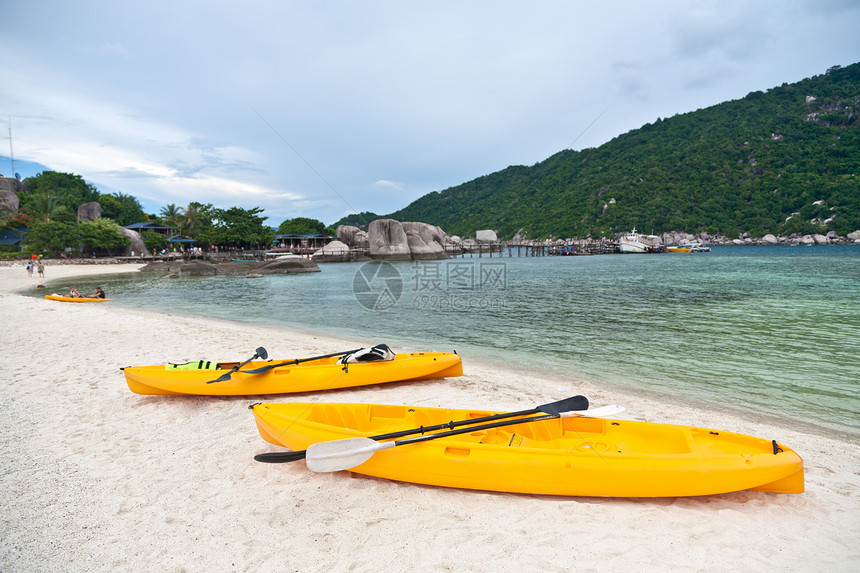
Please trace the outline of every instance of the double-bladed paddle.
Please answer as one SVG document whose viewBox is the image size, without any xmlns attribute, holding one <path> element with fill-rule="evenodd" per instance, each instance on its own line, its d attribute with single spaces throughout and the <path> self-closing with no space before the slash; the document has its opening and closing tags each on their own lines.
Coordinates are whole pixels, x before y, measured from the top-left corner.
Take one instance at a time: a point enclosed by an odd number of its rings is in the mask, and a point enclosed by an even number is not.
<svg viewBox="0 0 860 573">
<path fill-rule="evenodd" d="M 342 356 L 356 352 L 362 348 L 324 355 L 271 364 L 254 369 L 240 371 L 244 374 L 260 374 L 277 367 L 297 364 L 305 362 L 338 356 Z M 253 357 L 234 367 L 228 372 L 222 375 L 218 378 L 207 382 L 207 384 L 226 381 L 230 379 L 232 374 L 239 371 L 240 368 L 249 362 L 257 358 L 265 359 L 269 356 L 264 348 L 260 347 L 257 352 Z"/>
<path fill-rule="evenodd" d="M 264 360 L 269 357 L 265 347 L 258 347 L 252 357 L 234 367 L 229 371 L 218 378 L 207 382 L 208 384 L 230 380 L 231 374 L 237 371 L 243 366 L 255 359 L 260 358 Z"/>
<path fill-rule="evenodd" d="M 532 409 L 515 412 L 494 414 L 494 415 L 465 420 L 455 421 L 437 425 L 406 430 L 370 437 L 371 440 L 389 440 L 411 435 L 447 429 L 452 430 L 456 427 L 483 423 L 503 419 L 542 413 L 556 415 L 566 412 L 587 410 L 589 404 L 586 397 L 578 395 L 555 402 L 538 406 Z M 286 452 L 270 452 L 258 454 L 253 457 L 256 461 L 268 463 L 281 463 L 297 461 L 305 458 L 307 450 Z"/>
<path fill-rule="evenodd" d="M 308 468 L 315 472 L 330 472 L 351 469 L 369 460 L 377 451 L 467 433 L 506 426 L 573 416 L 596 417 L 604 417 L 616 414 L 624 409 L 619 406 L 607 406 L 589 411 L 575 412 L 564 412 L 526 418 L 522 418 L 463 428 L 431 435 L 386 442 L 378 442 L 371 438 L 361 437 L 314 443 L 307 449 L 306 459 Z"/>
<path fill-rule="evenodd" d="M 297 364 L 327 358 L 348 355 L 363 349 L 361 348 L 357 349 L 313 357 L 299 359 L 267 365 L 256 369 L 241 371 L 245 374 L 260 374 L 277 367 Z"/>
</svg>

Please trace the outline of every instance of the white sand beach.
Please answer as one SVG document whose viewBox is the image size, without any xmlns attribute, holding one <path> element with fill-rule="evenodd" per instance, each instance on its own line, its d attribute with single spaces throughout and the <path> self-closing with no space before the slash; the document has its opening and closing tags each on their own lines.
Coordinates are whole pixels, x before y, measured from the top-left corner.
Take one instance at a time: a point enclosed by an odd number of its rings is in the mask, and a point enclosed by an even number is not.
<svg viewBox="0 0 860 573">
<path fill-rule="evenodd" d="M 464 357 L 464 377 L 308 394 L 255 397 L 168 397 L 135 395 L 128 390 L 120 367 L 172 361 L 246 359 L 261 345 L 275 358 L 310 356 L 384 341 L 399 350 L 385 332 L 368 332 L 365 340 L 338 340 L 281 329 L 125 309 L 116 304 L 68 304 L 16 293 L 57 278 L 135 270 L 139 265 L 49 265 L 44 280 L 28 277 L 24 266 L 0 267 L 0 347 L 4 361 L 0 387 L 0 561 L 1 571 L 384 571 L 388 572 L 657 571 L 859 571 L 860 563 L 860 447 L 856 441 L 778 423 L 628 393 L 582 381 Z M 429 487 L 344 473 L 314 474 L 301 462 L 277 465 L 254 462 L 255 453 L 278 450 L 259 437 L 248 405 L 261 401 L 363 402 L 508 410 L 528 408 L 576 394 L 586 395 L 594 406 L 619 404 L 627 408 L 621 418 L 702 426 L 776 439 L 796 450 L 805 459 L 807 492 L 797 495 L 742 492 L 698 498 L 618 499 L 518 495 Z M 424 350 L 451 350 L 445 340 Z"/>
</svg>

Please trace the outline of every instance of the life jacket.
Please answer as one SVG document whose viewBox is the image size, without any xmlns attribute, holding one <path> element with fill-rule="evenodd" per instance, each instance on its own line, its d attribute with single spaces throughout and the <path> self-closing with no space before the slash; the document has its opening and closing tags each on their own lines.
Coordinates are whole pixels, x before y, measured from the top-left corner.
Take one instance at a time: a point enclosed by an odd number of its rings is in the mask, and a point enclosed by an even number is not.
<svg viewBox="0 0 860 573">
<path fill-rule="evenodd" d="M 365 362 L 394 360 L 396 354 L 385 344 L 379 344 L 369 349 L 363 348 L 342 357 L 338 362 L 342 364 Z"/>
</svg>

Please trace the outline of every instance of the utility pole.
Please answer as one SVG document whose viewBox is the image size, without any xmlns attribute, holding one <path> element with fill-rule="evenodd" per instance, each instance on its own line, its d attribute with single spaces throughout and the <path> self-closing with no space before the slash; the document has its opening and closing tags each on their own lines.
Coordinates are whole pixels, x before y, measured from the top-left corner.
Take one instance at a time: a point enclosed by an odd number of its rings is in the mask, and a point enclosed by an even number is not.
<svg viewBox="0 0 860 573">
<path fill-rule="evenodd" d="M 15 173 L 14 162 L 13 146 L 12 139 L 12 129 L 11 114 L 9 117 L 9 132 L 10 154 L 10 160 L 11 164 L 12 176 L 17 179 L 17 174 Z"/>
</svg>

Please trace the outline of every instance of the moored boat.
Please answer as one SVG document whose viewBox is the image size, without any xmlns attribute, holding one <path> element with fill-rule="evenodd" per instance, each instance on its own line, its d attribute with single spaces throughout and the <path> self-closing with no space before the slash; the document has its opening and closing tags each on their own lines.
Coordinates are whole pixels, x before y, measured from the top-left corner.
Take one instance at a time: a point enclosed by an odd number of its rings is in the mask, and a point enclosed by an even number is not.
<svg viewBox="0 0 860 573">
<path fill-rule="evenodd" d="M 654 253 L 665 252 L 665 248 L 657 241 L 657 237 L 653 235 L 640 235 L 634 226 L 632 232 L 624 233 L 619 240 L 619 251 L 622 253 Z"/>
<path fill-rule="evenodd" d="M 357 473 L 420 484 L 482 490 L 535 494 L 620 497 L 667 497 L 708 495 L 744 490 L 786 493 L 804 492 L 803 461 L 797 453 L 778 442 L 734 433 L 695 427 L 589 417 L 587 412 L 574 412 L 571 417 L 507 422 L 507 426 L 481 429 L 481 425 L 466 433 L 382 449 L 350 470 Z M 266 403 L 252 406 L 260 436 L 273 444 L 300 451 L 320 442 L 349 439 L 494 415 L 496 412 L 366 404 Z"/>
<path fill-rule="evenodd" d="M 349 362 L 348 352 L 319 357 L 284 360 L 249 360 L 244 363 L 195 361 L 190 363 L 129 367 L 123 369 L 128 388 L 137 394 L 174 395 L 263 395 L 326 390 L 383 383 L 455 377 L 463 374 L 461 358 L 455 353 L 435 352 L 392 353 L 393 358 L 374 361 Z"/>
</svg>

